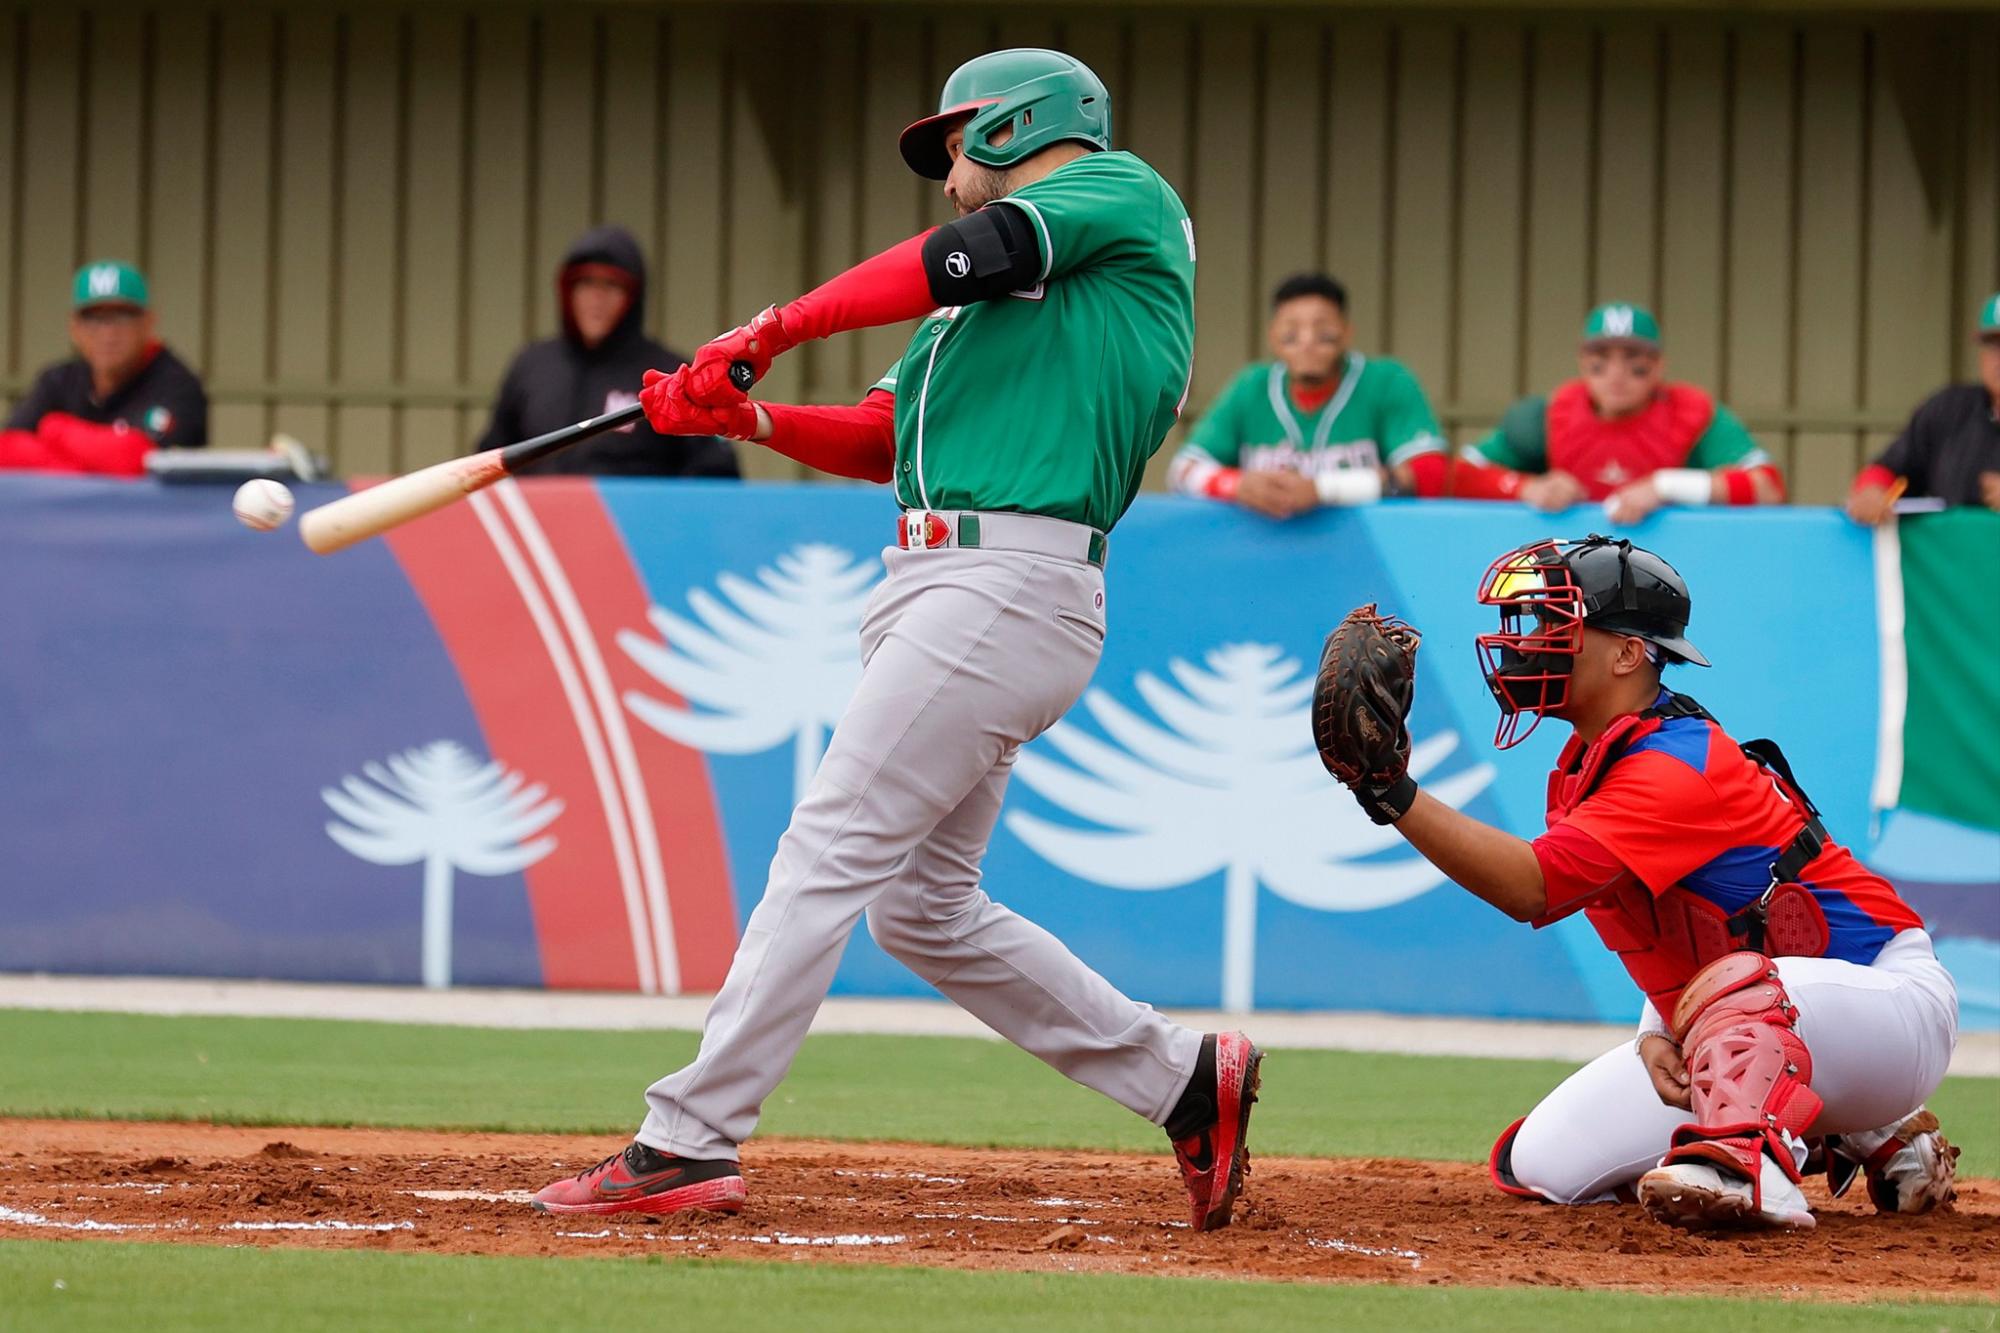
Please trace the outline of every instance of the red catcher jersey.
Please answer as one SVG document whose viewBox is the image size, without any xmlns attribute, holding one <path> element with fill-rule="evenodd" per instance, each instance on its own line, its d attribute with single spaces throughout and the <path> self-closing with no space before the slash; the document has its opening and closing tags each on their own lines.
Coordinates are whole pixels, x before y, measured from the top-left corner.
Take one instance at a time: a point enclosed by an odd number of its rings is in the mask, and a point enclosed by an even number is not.
<svg viewBox="0 0 2000 1333">
<path fill-rule="evenodd" d="M 1804 826 L 1806 814 L 1788 798 L 1774 777 L 1745 755 L 1720 726 L 1704 717 L 1668 717 L 1613 758 L 1597 787 L 1564 815 L 1554 801 L 1564 777 L 1573 772 L 1585 749 L 1575 736 L 1564 749 L 1551 783 L 1550 829 L 1568 826 L 1598 842 L 1657 897 L 1677 885 L 1732 913 L 1754 901 L 1769 885 L 1771 864 Z M 1830 842 L 1799 876 L 1826 914 L 1830 937 L 1826 955 L 1866 966 L 1895 933 L 1924 923 L 1884 879 L 1862 866 L 1845 846 Z M 1586 905 L 1585 899 L 1551 905 L 1550 921 Z"/>
</svg>

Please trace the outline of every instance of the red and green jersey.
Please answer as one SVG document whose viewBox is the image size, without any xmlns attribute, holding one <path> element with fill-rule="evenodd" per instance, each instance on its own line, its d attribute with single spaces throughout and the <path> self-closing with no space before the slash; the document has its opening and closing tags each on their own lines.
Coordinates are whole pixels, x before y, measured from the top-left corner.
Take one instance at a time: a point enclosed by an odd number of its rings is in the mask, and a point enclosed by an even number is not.
<svg viewBox="0 0 2000 1333">
<path fill-rule="evenodd" d="M 1493 433 L 1464 452 L 1471 461 L 1537 474 L 1559 469 L 1577 478 L 1591 500 L 1604 499 L 1623 486 L 1663 468 L 1748 468 L 1768 465 L 1770 461 L 1735 414 L 1694 385 L 1666 384 L 1644 410 L 1612 421 L 1597 415 L 1583 380 L 1571 380 L 1546 397 L 1526 397 L 1510 407 Z"/>
<path fill-rule="evenodd" d="M 1293 470 L 1311 478 L 1346 469 L 1391 467 L 1443 447 L 1442 436 L 1416 377 L 1397 361 L 1349 352 L 1342 359 L 1339 382 L 1332 396 L 1311 410 L 1301 408 L 1292 396 L 1290 378 L 1281 362 L 1258 362 L 1247 367 L 1219 394 L 1176 456 L 1173 476 L 1183 489 L 1199 489 L 1196 478 L 1215 467 Z"/>
<path fill-rule="evenodd" d="M 1029 289 L 969 306 L 940 309 L 923 320 L 900 362 L 875 386 L 895 395 L 895 485 L 898 500 L 908 508 L 1015 511 L 1061 518 L 1108 531 L 1128 508 L 1152 456 L 1179 415 L 1193 366 L 1193 227 L 1177 194 L 1149 165 L 1127 152 L 1087 153 L 990 206 L 1019 208 L 1034 226 L 1044 258 L 1041 279 Z"/>
</svg>

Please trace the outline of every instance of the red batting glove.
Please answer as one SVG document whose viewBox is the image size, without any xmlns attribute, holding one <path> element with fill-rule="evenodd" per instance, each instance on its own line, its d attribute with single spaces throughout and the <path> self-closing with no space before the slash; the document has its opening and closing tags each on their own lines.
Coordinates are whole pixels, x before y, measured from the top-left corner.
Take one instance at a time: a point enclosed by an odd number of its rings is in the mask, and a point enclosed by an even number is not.
<svg viewBox="0 0 2000 1333">
<path fill-rule="evenodd" d="M 754 381 L 763 379 L 774 357 L 794 347 L 797 341 L 788 331 L 778 309 L 772 305 L 744 325 L 699 347 L 689 368 L 688 394 L 695 402 L 719 408 L 743 400 L 744 395 L 728 377 L 733 362 L 744 361 L 751 365 Z"/>
<path fill-rule="evenodd" d="M 754 435 L 758 424 L 757 409 L 739 392 L 734 403 L 714 408 L 691 400 L 687 389 L 690 367 L 681 367 L 670 374 L 657 370 L 647 370 L 642 378 L 643 386 L 639 398 L 649 424 L 658 433 L 664 435 L 716 435 L 739 440 L 750 440 Z"/>
</svg>

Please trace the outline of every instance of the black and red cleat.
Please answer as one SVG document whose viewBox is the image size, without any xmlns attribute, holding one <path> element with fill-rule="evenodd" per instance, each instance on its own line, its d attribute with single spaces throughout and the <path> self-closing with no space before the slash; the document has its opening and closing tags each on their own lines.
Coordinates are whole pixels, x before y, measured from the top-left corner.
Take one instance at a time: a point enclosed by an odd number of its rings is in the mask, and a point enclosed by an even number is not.
<svg viewBox="0 0 2000 1333">
<path fill-rule="evenodd" d="M 1250 1168 L 1247 1135 L 1250 1113 L 1257 1099 L 1262 1053 L 1240 1031 L 1206 1036 L 1196 1071 L 1166 1125 L 1190 1199 L 1190 1224 L 1197 1232 L 1219 1229 L 1230 1224 L 1232 1208 Z"/>
<path fill-rule="evenodd" d="M 699 1210 L 733 1214 L 739 1212 L 748 1196 L 738 1162 L 723 1160 L 691 1160 L 660 1153 L 636 1141 L 585 1172 L 557 1181 L 538 1192 L 530 1203 L 538 1211 L 557 1214 L 670 1213 Z"/>
</svg>

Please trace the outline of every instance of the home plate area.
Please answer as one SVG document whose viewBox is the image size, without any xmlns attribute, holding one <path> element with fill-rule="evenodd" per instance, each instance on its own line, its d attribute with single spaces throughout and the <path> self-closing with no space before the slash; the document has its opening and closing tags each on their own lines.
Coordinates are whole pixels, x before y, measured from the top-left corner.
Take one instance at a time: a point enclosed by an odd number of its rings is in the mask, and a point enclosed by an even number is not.
<svg viewBox="0 0 2000 1333">
<path fill-rule="evenodd" d="M 618 1146 L 616 1140 L 565 1136 L 0 1119 L 0 1236 L 564 1256 L 663 1254 L 922 1265 L 954 1268 L 1122 1272 L 1439 1285 L 1544 1285 L 1670 1292 L 1809 1294 L 1851 1298 L 2000 1295 L 2000 1181 L 1964 1180 L 1954 1209 L 1925 1219 L 1879 1218 L 1856 1196 L 1832 1202 L 1812 1183 L 1821 1222 L 1816 1232 L 1698 1237 L 1662 1228 L 1627 1206 L 1556 1208 L 1501 1196 L 1473 1164 L 1259 1157 L 1231 1229 L 1192 1233 L 1169 1157 L 760 1139 L 745 1157 L 750 1202 L 741 1216 L 608 1217 L 542 1216 L 525 1205 L 533 1191 L 562 1173 L 581 1171 Z"/>
</svg>

